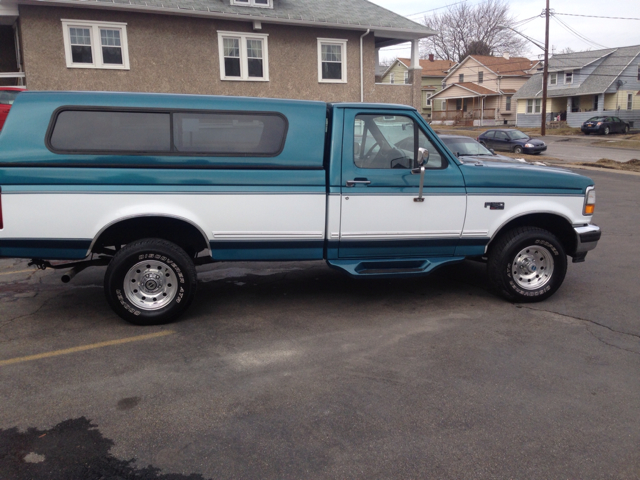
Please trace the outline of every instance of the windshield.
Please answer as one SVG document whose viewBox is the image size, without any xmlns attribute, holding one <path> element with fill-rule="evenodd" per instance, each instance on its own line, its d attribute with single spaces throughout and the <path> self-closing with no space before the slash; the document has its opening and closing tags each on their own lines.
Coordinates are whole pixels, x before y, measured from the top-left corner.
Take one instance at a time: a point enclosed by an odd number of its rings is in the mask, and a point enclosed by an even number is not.
<svg viewBox="0 0 640 480">
<path fill-rule="evenodd" d="M 516 140 L 524 139 L 528 139 L 530 137 L 525 134 L 519 131 L 515 130 L 510 132 L 509 133 L 510 138 Z"/>
<path fill-rule="evenodd" d="M 607 119 L 604 117 L 593 117 L 589 119 L 586 121 L 593 122 L 604 121 Z"/>
<path fill-rule="evenodd" d="M 441 138 L 447 147 L 455 154 L 460 156 L 473 155 L 494 155 L 489 150 L 477 142 L 470 138 Z"/>
<path fill-rule="evenodd" d="M 16 97 L 20 92 L 21 91 L 14 91 L 6 90 L 4 91 L 0 91 L 0 104 L 7 105 L 12 105 Z"/>
</svg>

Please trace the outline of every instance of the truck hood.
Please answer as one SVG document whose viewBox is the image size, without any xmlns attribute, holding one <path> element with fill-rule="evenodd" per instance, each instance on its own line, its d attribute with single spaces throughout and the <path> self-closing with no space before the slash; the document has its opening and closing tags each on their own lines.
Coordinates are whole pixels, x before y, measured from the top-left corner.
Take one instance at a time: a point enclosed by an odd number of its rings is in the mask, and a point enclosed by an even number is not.
<svg viewBox="0 0 640 480">
<path fill-rule="evenodd" d="M 588 186 L 595 185 L 590 178 L 565 169 L 552 167 L 533 165 L 528 163 L 514 162 L 510 163 L 497 161 L 478 160 L 472 163 L 463 163 L 460 168 L 465 180 L 468 193 L 534 193 L 543 194 L 547 193 L 568 194 L 583 194 Z"/>
</svg>

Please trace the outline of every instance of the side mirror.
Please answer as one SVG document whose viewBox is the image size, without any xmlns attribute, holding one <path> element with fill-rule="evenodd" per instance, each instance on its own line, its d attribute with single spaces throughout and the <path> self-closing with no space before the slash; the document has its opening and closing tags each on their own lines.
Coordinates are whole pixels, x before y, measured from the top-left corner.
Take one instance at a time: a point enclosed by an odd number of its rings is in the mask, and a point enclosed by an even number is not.
<svg viewBox="0 0 640 480">
<path fill-rule="evenodd" d="M 418 151 L 417 165 L 419 166 L 423 166 L 428 161 L 429 157 L 429 151 L 425 148 L 419 148 Z"/>
</svg>

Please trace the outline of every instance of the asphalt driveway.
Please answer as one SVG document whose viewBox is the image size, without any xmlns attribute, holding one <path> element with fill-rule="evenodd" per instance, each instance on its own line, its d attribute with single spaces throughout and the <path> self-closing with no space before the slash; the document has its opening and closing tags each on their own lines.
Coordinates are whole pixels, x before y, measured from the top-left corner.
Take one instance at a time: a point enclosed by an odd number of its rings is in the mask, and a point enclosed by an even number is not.
<svg viewBox="0 0 640 480">
<path fill-rule="evenodd" d="M 138 478 L 157 479 L 244 478 L 640 478 L 640 317 L 639 272 L 634 260 L 640 257 L 640 176 L 588 171 L 597 184 L 598 198 L 595 220 L 605 231 L 599 246 L 582 264 L 570 264 L 564 286 L 544 304 L 513 305 L 488 293 L 483 264 L 467 261 L 418 280 L 353 280 L 319 262 L 222 264 L 201 267 L 198 297 L 182 321 L 163 327 L 144 328 L 127 325 L 109 311 L 102 293 L 102 269 L 86 269 L 69 284 L 60 283 L 58 272 L 33 272 L 23 261 L 0 260 L 0 479 L 79 479 Z"/>
</svg>

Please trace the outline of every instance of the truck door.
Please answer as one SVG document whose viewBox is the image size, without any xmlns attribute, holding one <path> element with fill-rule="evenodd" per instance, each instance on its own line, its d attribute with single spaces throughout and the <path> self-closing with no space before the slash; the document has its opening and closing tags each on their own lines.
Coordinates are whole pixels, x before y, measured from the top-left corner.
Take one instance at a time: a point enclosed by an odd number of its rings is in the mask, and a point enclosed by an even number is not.
<svg viewBox="0 0 640 480">
<path fill-rule="evenodd" d="M 407 111 L 346 109 L 344 120 L 339 258 L 363 258 L 432 257 L 453 255 L 460 238 L 466 212 L 466 197 L 463 177 L 457 165 L 444 154 L 440 142 L 435 146 L 429 138 L 433 133 L 427 134 L 416 117 Z M 415 200 L 419 197 L 420 175 L 411 173 L 417 166 L 418 147 L 426 148 L 430 154 L 425 166 L 423 201 Z"/>
</svg>

